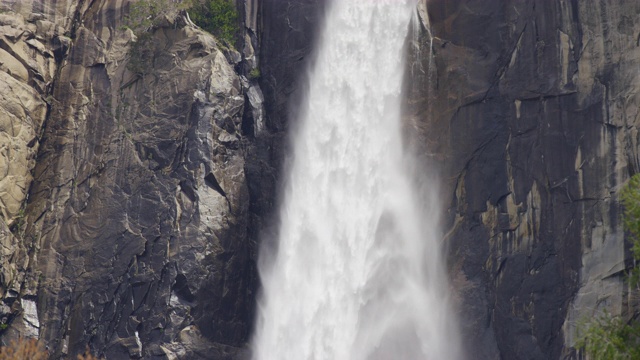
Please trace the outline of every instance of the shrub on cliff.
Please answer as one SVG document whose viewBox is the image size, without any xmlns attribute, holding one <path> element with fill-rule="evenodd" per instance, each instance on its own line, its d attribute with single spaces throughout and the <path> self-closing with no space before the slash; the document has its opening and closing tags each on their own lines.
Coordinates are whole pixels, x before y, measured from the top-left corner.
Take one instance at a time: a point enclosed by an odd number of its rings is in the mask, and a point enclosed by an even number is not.
<svg viewBox="0 0 640 360">
<path fill-rule="evenodd" d="M 39 345 L 35 339 L 22 339 L 22 338 L 17 341 L 11 341 L 10 346 L 0 347 L 0 360 L 21 360 L 25 359 L 36 360 L 44 360 L 48 359 L 48 353 Z"/>
<path fill-rule="evenodd" d="M 635 314 L 627 320 L 619 316 L 613 316 L 605 314 L 585 324 L 578 327 L 579 334 L 576 347 L 582 350 L 593 359 L 604 360 L 613 360 L 640 359 L 640 322 Z M 635 174 L 621 192 L 620 199 L 624 208 L 623 217 L 623 224 L 632 244 L 631 248 L 635 265 L 629 270 L 627 279 L 629 286 L 629 291 L 633 294 L 638 294 L 640 281 L 640 174 Z"/>
<path fill-rule="evenodd" d="M 628 322 L 619 316 L 612 316 L 606 313 L 588 323 L 582 331 L 576 344 L 576 347 L 583 350 L 591 359 L 604 360 L 631 360 L 640 359 L 640 327 L 637 321 Z"/>
<path fill-rule="evenodd" d="M 29 339 L 21 338 L 16 341 L 11 341 L 9 346 L 0 347 L 0 360 L 47 360 L 49 357 L 49 353 L 41 347 L 41 345 L 34 339 Z M 76 360 L 101 360 L 93 355 L 92 354 L 87 346 L 85 353 L 77 355 Z"/>
<path fill-rule="evenodd" d="M 635 265 L 630 271 L 629 276 L 629 282 L 630 288 L 635 291 L 639 291 L 640 281 L 640 256 L 640 174 L 637 174 L 632 177 L 627 185 L 621 192 L 621 201 L 624 208 L 623 219 L 623 223 L 626 231 L 631 239 L 632 246 L 631 248 Z"/>
<path fill-rule="evenodd" d="M 226 41 L 229 45 L 233 45 L 234 41 L 234 37 L 238 28 L 238 14 L 233 0 L 203 0 L 195 2 L 193 6 L 188 11 L 190 17 L 192 21 L 203 29 L 211 33 L 219 39 Z"/>
<path fill-rule="evenodd" d="M 130 28 L 138 38 L 130 49 L 128 69 L 137 75 L 143 75 L 152 67 L 150 62 L 156 50 L 152 40 L 152 30 L 163 22 L 165 18 L 172 19 L 181 11 L 188 11 L 190 17 L 194 23 L 223 41 L 229 46 L 233 46 L 235 35 L 238 29 L 238 15 L 234 0 L 138 0 L 130 4 L 128 15 L 125 18 L 125 27 Z"/>
<path fill-rule="evenodd" d="M 130 3 L 128 15 L 125 16 L 125 27 L 130 28 L 136 36 L 137 40 L 131 47 L 129 53 L 129 60 L 127 68 L 135 74 L 142 75 L 149 71 L 156 49 L 153 43 L 151 30 L 158 26 L 164 18 L 173 19 L 180 11 L 185 10 L 193 6 L 193 0 L 184 0 L 180 1 L 168 0 L 140 0 Z"/>
<path fill-rule="evenodd" d="M 183 0 L 179 1 L 169 0 L 139 0 L 130 4 L 129 13 L 126 17 L 125 22 L 126 26 L 130 28 L 139 36 L 152 29 L 160 23 L 164 17 L 171 18 L 181 11 L 187 10 L 191 19 L 195 24 L 231 45 L 233 44 L 235 35 L 238 29 L 238 14 L 234 0 Z"/>
</svg>

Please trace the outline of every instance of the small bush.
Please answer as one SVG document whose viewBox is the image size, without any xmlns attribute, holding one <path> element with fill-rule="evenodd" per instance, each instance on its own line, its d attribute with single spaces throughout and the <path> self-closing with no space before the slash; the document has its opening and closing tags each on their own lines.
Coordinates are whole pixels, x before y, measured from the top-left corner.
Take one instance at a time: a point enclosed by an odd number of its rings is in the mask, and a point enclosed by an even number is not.
<svg viewBox="0 0 640 360">
<path fill-rule="evenodd" d="M 260 68 L 254 68 L 250 71 L 249 75 L 250 79 L 258 79 L 261 77 L 261 73 L 259 69 Z"/>
<path fill-rule="evenodd" d="M 575 347 L 583 351 L 593 359 L 604 360 L 613 360 L 640 359 L 640 321 L 633 315 L 627 322 L 620 316 L 613 316 L 605 314 L 578 327 L 578 338 Z M 640 283 L 640 268 L 638 264 L 640 260 L 640 174 L 635 174 L 620 193 L 620 199 L 624 209 L 623 214 L 623 224 L 631 243 L 631 249 L 635 265 L 628 271 L 627 280 L 631 294 L 637 294 Z"/>
<path fill-rule="evenodd" d="M 0 360 L 23 360 L 27 359 L 32 360 L 44 360 L 48 359 L 48 354 L 38 343 L 35 339 L 25 339 L 21 338 L 17 341 L 11 341 L 10 346 L 0 347 Z"/>
<path fill-rule="evenodd" d="M 100 359 L 92 354 L 91 353 L 89 347 L 87 346 L 84 354 L 79 355 L 77 356 L 77 360 L 103 360 L 105 359 Z"/>
<path fill-rule="evenodd" d="M 195 3 L 188 12 L 191 19 L 195 24 L 231 45 L 233 45 L 235 35 L 238 29 L 238 14 L 233 0 L 200 0 Z"/>
<path fill-rule="evenodd" d="M 141 0 L 131 3 L 128 14 L 125 18 L 125 28 L 130 28 L 138 38 L 132 46 L 129 53 L 128 69 L 137 75 L 145 75 L 152 67 L 152 60 L 156 50 L 152 37 L 152 30 L 158 26 L 164 17 L 173 18 L 182 10 L 188 10 L 191 20 L 206 31 L 210 32 L 229 46 L 233 46 L 234 38 L 238 28 L 238 14 L 233 0 Z"/>
<path fill-rule="evenodd" d="M 49 356 L 48 352 L 42 348 L 38 342 L 34 339 L 28 339 L 20 338 L 18 341 L 11 341 L 10 346 L 0 347 L 0 360 L 47 360 Z M 77 360 L 104 360 L 94 356 L 90 351 L 88 345 L 84 354 L 77 355 Z"/>
<path fill-rule="evenodd" d="M 125 27 L 130 28 L 137 37 L 137 41 L 132 45 L 129 52 L 130 58 L 127 66 L 129 70 L 138 75 L 143 75 L 148 72 L 151 67 L 155 49 L 152 37 L 152 31 L 160 22 L 165 16 L 170 18 L 176 15 L 179 11 L 184 10 L 192 6 L 192 0 L 183 0 L 178 2 L 171 0 L 140 0 L 135 2 L 130 3 L 129 13 L 125 18 Z"/>
<path fill-rule="evenodd" d="M 623 221 L 624 227 L 631 239 L 631 249 L 633 258 L 636 263 L 640 262 L 640 174 L 637 174 L 632 177 L 627 185 L 622 189 L 620 197 L 624 208 L 623 217 Z M 629 283 L 631 288 L 637 291 L 640 284 L 640 266 L 635 265 L 629 273 Z"/>
<path fill-rule="evenodd" d="M 605 314 L 589 322 L 584 330 L 580 331 L 575 347 L 581 349 L 593 359 L 604 360 L 627 360 L 640 359 L 640 327 L 637 322 L 629 323 L 625 322 L 621 317 Z"/>
</svg>

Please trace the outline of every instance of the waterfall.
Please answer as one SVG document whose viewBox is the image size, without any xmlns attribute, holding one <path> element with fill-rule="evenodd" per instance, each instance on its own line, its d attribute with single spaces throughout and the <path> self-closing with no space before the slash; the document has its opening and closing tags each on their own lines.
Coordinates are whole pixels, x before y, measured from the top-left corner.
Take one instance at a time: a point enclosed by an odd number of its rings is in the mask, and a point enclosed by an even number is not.
<svg viewBox="0 0 640 360">
<path fill-rule="evenodd" d="M 310 70 L 309 90 L 304 102 L 293 142 L 294 157 L 284 193 L 277 250 L 271 259 L 261 256 L 260 274 L 264 291 L 258 302 L 256 330 L 252 342 L 254 358 L 261 360 L 293 360 L 428 359 L 437 360 L 460 359 L 455 319 L 450 310 L 448 287 L 441 259 L 440 234 L 437 229 L 437 210 L 428 211 L 429 207 L 437 208 L 436 194 L 420 194 L 411 175 L 411 159 L 403 152 L 400 126 L 402 77 L 404 69 L 403 46 L 415 5 L 411 0 L 337 0 L 328 7 L 314 68 Z M 435 183 L 429 193 L 436 192 Z"/>
</svg>

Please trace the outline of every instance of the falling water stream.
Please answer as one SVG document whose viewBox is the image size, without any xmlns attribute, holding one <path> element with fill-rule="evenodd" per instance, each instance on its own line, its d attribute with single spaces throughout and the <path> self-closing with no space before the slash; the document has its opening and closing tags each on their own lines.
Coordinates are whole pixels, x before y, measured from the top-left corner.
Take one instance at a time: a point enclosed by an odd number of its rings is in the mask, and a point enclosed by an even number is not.
<svg viewBox="0 0 640 360">
<path fill-rule="evenodd" d="M 257 323 L 253 343 L 254 358 L 261 360 L 459 359 L 459 342 L 449 303 L 448 289 L 441 259 L 436 217 L 428 209 L 430 195 L 419 193 L 410 174 L 411 161 L 403 152 L 400 127 L 403 48 L 415 4 L 412 0 L 336 0 L 329 6 L 317 51 L 317 60 L 310 74 L 310 83 L 293 146 L 294 156 L 281 208 L 281 221 L 277 252 L 270 258 L 261 257 L 260 275 L 263 283 L 263 295 L 259 301 Z"/>
</svg>

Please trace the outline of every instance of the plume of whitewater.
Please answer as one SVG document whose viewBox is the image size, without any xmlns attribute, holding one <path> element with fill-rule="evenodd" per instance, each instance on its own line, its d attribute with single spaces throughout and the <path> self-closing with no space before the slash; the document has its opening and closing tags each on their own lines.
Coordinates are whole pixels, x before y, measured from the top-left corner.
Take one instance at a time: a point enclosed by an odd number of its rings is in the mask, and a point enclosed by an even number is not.
<svg viewBox="0 0 640 360">
<path fill-rule="evenodd" d="M 460 357 L 455 323 L 449 309 L 446 280 L 440 258 L 439 235 L 436 229 L 437 219 L 425 213 L 408 170 L 408 159 L 403 155 L 400 126 L 400 96 L 403 74 L 403 46 L 415 4 L 412 0 L 337 0 L 329 6 L 319 46 L 316 64 L 310 75 L 310 87 L 294 145 L 294 158 L 281 211 L 281 223 L 277 253 L 270 259 L 261 258 L 260 273 L 263 285 L 263 293 L 258 305 L 257 325 L 252 345 L 254 359 L 265 360 L 456 359 Z"/>
</svg>

